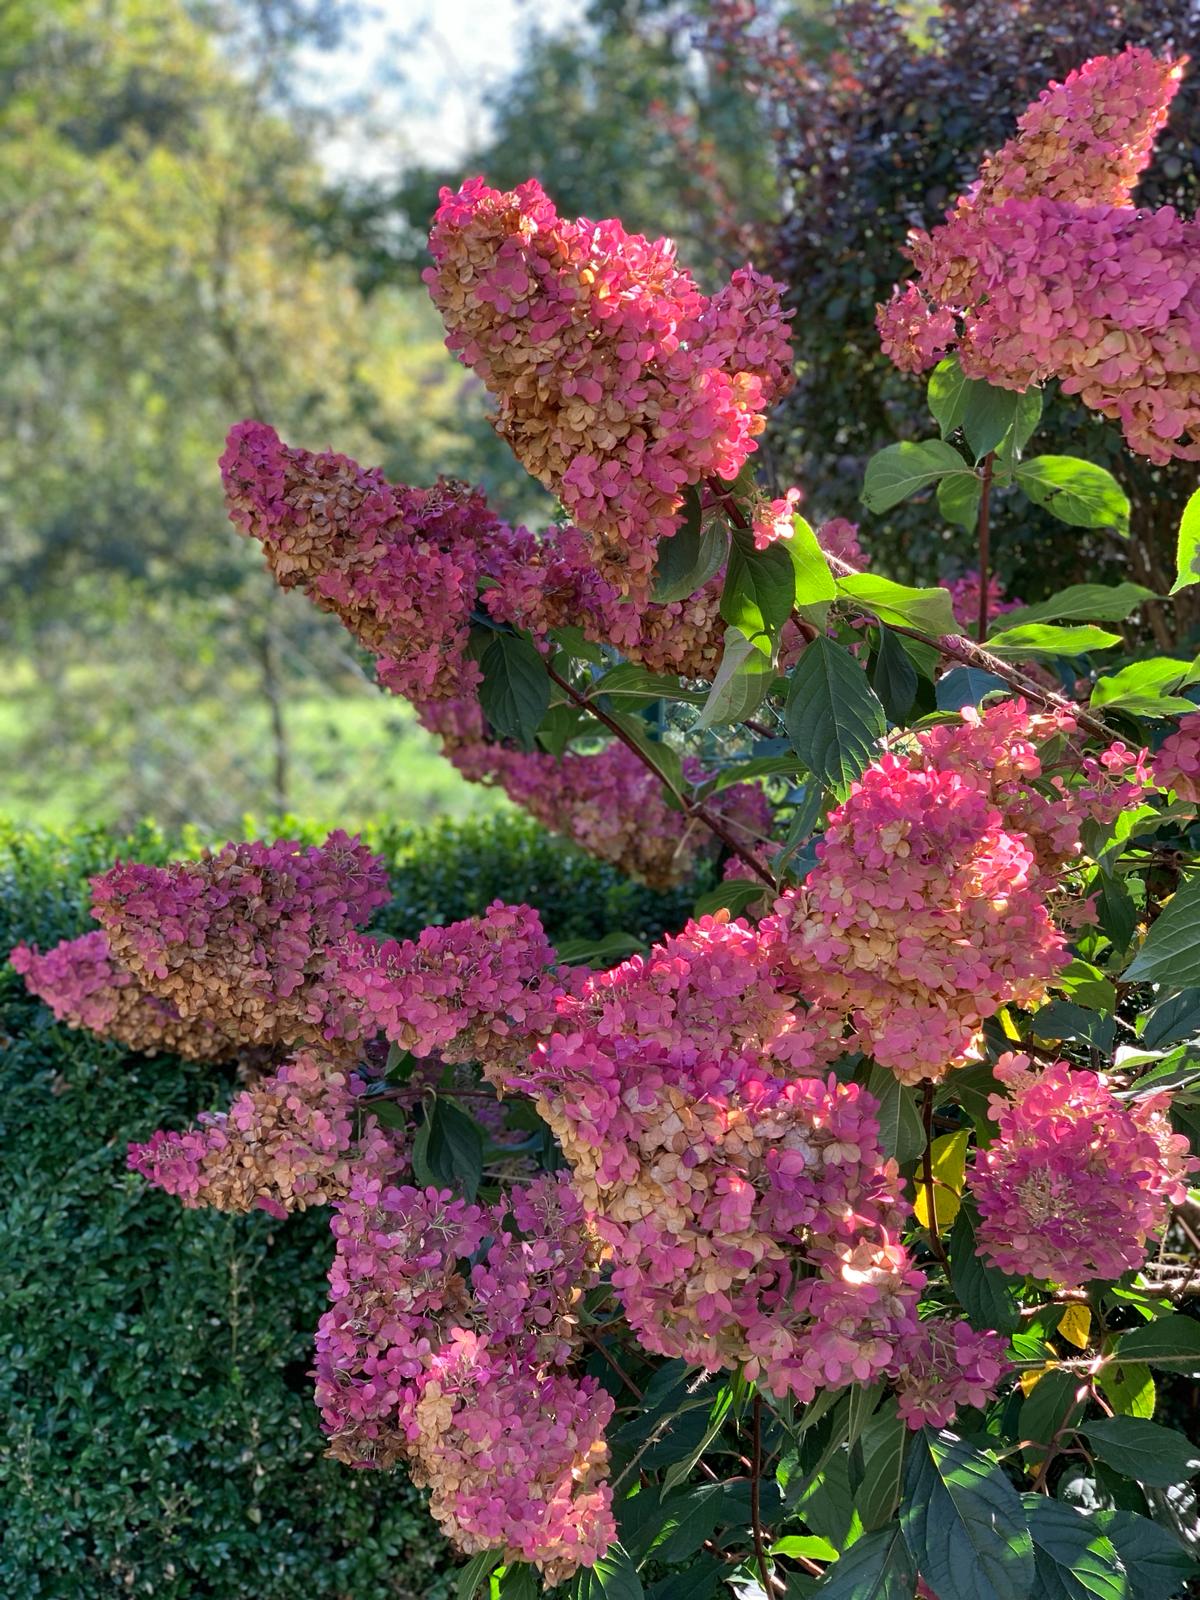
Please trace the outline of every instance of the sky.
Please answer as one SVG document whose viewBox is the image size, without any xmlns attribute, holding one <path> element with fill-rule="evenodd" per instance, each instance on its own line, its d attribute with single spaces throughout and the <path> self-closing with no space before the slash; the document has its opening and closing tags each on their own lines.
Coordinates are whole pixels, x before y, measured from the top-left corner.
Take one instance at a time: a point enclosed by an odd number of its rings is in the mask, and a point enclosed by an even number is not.
<svg viewBox="0 0 1200 1600">
<path fill-rule="evenodd" d="M 547 32 L 583 19 L 587 0 L 361 0 L 359 20 L 349 24 L 342 45 L 334 52 L 307 52 L 301 61 L 306 98 L 335 105 L 340 96 L 372 88 L 374 111 L 366 123 L 346 124 L 323 140 L 320 153 L 328 169 L 340 176 L 370 176 L 393 170 L 406 159 L 452 162 L 487 132 L 488 120 L 481 93 L 502 81 L 518 62 L 522 38 L 533 25 Z"/>
</svg>

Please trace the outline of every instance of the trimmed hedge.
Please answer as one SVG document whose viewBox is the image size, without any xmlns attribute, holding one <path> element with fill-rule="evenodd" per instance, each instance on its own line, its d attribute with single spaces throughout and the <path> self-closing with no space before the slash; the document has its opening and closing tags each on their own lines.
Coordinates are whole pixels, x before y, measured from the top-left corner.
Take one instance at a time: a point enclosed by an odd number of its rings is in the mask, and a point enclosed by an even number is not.
<svg viewBox="0 0 1200 1600">
<path fill-rule="evenodd" d="M 125 1170 L 125 1144 L 229 1099 L 233 1070 L 136 1056 L 56 1024 L 6 965 L 0 966 L 0 1152 L 6 1266 L 0 1281 L 0 1401 L 10 1448 L 0 1454 L 0 1592 L 9 1600 L 101 1600 L 122 1595 L 186 1600 L 444 1600 L 452 1587 L 442 1548 L 415 1492 L 401 1476 L 351 1472 L 325 1459 L 307 1375 L 328 1260 L 327 1219 L 315 1213 L 288 1222 L 186 1211 Z M 502 818 L 423 832 L 379 829 L 371 841 L 393 864 L 394 898 L 377 923 L 400 936 L 481 910 L 496 895 L 537 904 L 552 938 L 592 938 L 617 929 L 648 937 L 685 920 L 694 892 L 655 896 L 553 840 L 523 818 Z M 120 855 L 161 861 L 174 851 L 149 825 L 119 840 L 95 830 L 55 836 L 0 828 L 0 951 L 22 938 L 48 944 L 88 926 L 86 876 Z M 286 818 L 282 831 L 322 834 Z"/>
</svg>

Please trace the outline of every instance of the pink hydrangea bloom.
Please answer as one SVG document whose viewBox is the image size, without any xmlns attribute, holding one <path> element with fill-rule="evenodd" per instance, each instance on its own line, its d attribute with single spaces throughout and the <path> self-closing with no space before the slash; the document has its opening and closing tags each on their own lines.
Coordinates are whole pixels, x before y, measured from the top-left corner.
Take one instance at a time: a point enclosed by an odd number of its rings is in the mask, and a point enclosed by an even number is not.
<svg viewBox="0 0 1200 1600">
<path fill-rule="evenodd" d="M 942 580 L 941 586 L 949 591 L 955 618 L 962 630 L 974 637 L 979 618 L 981 585 L 979 571 L 971 569 L 955 580 Z M 988 582 L 988 618 L 994 618 L 1002 614 L 1020 609 L 1024 605 L 1020 599 L 1007 597 L 1001 580 L 993 573 Z"/>
<path fill-rule="evenodd" d="M 659 540 L 675 532 L 684 489 L 710 476 L 733 480 L 751 452 L 767 411 L 791 381 L 791 354 L 779 286 L 746 267 L 710 299 L 676 263 L 672 244 L 628 234 L 619 222 L 561 219 L 536 180 L 502 194 L 475 177 L 456 192 L 443 189 L 429 242 L 435 264 L 424 275 L 448 330 L 446 343 L 483 381 L 498 406 L 495 425 L 527 470 L 560 497 L 575 522 L 589 535 L 602 574 L 627 592 L 646 591 Z"/>
<path fill-rule="evenodd" d="M 878 312 L 885 350 L 903 370 L 924 371 L 955 341 L 966 375 L 1019 391 L 1054 376 L 1084 404 L 1119 422 L 1131 447 L 1158 463 L 1200 457 L 1200 223 L 1183 221 L 1169 206 L 1150 214 L 1130 208 L 1131 188 L 1147 160 L 1180 79 L 1182 64 L 1159 60 L 1143 49 L 1130 49 L 1117 56 L 1096 58 L 1045 93 L 1020 121 L 1020 134 L 985 164 L 979 183 L 951 209 L 944 226 L 910 235 L 910 252 L 919 275 Z"/>
<path fill-rule="evenodd" d="M 825 553 L 842 561 L 859 570 L 865 569 L 869 564 L 869 559 L 859 540 L 859 525 L 841 517 L 825 520 L 816 530 L 818 542 Z"/>
<path fill-rule="evenodd" d="M 356 840 L 336 831 L 320 846 L 303 847 L 291 841 L 230 844 L 195 861 L 178 861 L 162 867 L 120 863 L 92 880 L 93 912 L 105 931 L 113 955 L 150 992 L 174 1006 L 183 1018 L 212 1016 L 224 1031 L 250 1045 L 353 1040 L 359 1035 L 356 1020 L 337 979 L 330 951 L 353 928 L 389 899 L 384 864 Z"/>
<path fill-rule="evenodd" d="M 1005 1338 L 992 1331 L 976 1331 L 966 1322 L 931 1318 L 922 1322 L 901 1342 L 892 1376 L 896 1379 L 899 1414 L 911 1429 L 947 1427 L 961 1406 L 983 1407 L 992 1398 L 999 1380 L 1008 1368 Z"/>
<path fill-rule="evenodd" d="M 388 1187 L 375 1178 L 356 1178 L 333 1218 L 336 1256 L 330 1274 L 330 1304 L 317 1334 L 317 1399 L 334 1456 L 354 1466 L 385 1465 L 404 1459 L 415 1482 L 431 1489 L 431 1510 L 450 1539 L 465 1553 L 502 1548 L 506 1560 L 532 1561 L 554 1585 L 595 1560 L 615 1538 L 604 1433 L 614 1405 L 595 1381 L 570 1371 L 580 1342 L 573 1307 L 596 1276 L 596 1250 L 578 1200 L 564 1179 L 544 1176 L 496 1207 L 471 1206 L 443 1191 Z M 458 1262 L 476 1257 L 465 1279 Z"/>
<path fill-rule="evenodd" d="M 995 1074 L 1008 1093 L 991 1097 L 990 1114 L 998 1125 L 998 1136 L 986 1150 L 976 1151 L 972 1189 L 980 1214 L 978 1238 L 981 1251 L 1001 1270 L 1077 1289 L 1092 1280 L 1114 1280 L 1145 1262 L 1147 1241 L 1164 1225 L 1169 1207 L 1185 1199 L 1188 1176 L 1200 1163 L 1188 1154 L 1187 1138 L 1172 1133 L 1167 1115 L 1169 1096 L 1160 1092 L 1126 1101 L 1117 1097 L 1103 1077 L 1059 1061 L 1037 1070 L 1025 1055 L 1008 1054 L 997 1063 Z"/>
<path fill-rule="evenodd" d="M 1155 782 L 1162 788 L 1172 790 L 1183 800 L 1195 804 L 1200 803 L 1200 712 L 1184 714 L 1179 720 L 1174 731 L 1164 741 L 1154 756 L 1152 765 Z"/>
<path fill-rule="evenodd" d="M 524 905 L 510 906 L 497 899 L 481 917 L 425 929 L 418 939 L 378 944 L 364 937 L 351 937 L 337 953 L 341 980 L 349 994 L 361 1004 L 365 1017 L 391 1041 L 422 1057 L 436 1050 L 446 1062 L 480 1061 L 486 1064 L 523 1059 L 534 1039 L 553 1024 L 556 999 L 565 985 L 551 970 L 555 957 L 536 912 Z"/>
<path fill-rule="evenodd" d="M 190 1207 L 212 1207 L 222 1211 L 245 1212 L 258 1208 L 282 1218 L 292 1211 L 329 1203 L 347 1193 L 352 1175 L 386 1178 L 398 1170 L 404 1157 L 394 1132 L 383 1129 L 361 1098 L 366 1085 L 362 1078 L 346 1072 L 338 1060 L 303 1050 L 251 1089 L 236 1096 L 227 1113 L 203 1113 L 194 1129 L 180 1133 L 157 1131 L 147 1143 L 130 1145 L 128 1166 Z"/>
<path fill-rule="evenodd" d="M 18 945 L 9 953 L 13 968 L 25 978 L 26 989 L 49 1005 L 56 1018 L 71 1027 L 85 1029 L 142 1053 L 170 1052 L 194 1060 L 221 1061 L 239 1053 L 240 1041 L 225 1034 L 215 1021 L 203 1015 L 183 1020 L 173 1006 L 147 990 L 113 959 L 105 933 L 97 930 L 60 943 L 51 950 L 39 954 L 36 946 Z"/>
</svg>

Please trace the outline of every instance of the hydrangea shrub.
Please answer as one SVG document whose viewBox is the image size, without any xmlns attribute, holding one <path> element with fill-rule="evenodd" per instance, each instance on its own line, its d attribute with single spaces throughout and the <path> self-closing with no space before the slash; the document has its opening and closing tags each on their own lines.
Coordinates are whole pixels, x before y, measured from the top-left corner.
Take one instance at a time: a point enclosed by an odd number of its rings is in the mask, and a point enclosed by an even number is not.
<svg viewBox="0 0 1200 1600">
<path fill-rule="evenodd" d="M 330 1300 L 315 1335 L 315 1393 L 332 1456 L 352 1468 L 406 1467 L 464 1566 L 460 1596 L 742 1596 L 976 1600 L 1176 1594 L 1193 1570 L 1185 1542 L 1200 1451 L 1170 1423 L 1178 1385 L 1200 1369 L 1196 1031 L 1200 971 L 1195 664 L 1140 650 L 1140 585 L 1084 585 L 1025 605 L 1002 594 L 989 567 L 990 495 L 1013 486 L 1072 528 L 1124 527 L 1129 507 L 1114 475 L 1078 459 L 1028 454 L 1047 381 L 1077 392 L 1153 461 L 1194 456 L 1200 423 L 1200 339 L 1192 222 L 1128 206 L 1183 65 L 1131 51 L 1090 62 L 1042 95 L 943 225 L 911 244 L 918 275 L 879 313 L 884 346 L 904 370 L 927 369 L 937 436 L 890 447 L 870 462 L 861 494 L 868 515 L 922 495 L 930 516 L 977 530 L 978 569 L 951 589 L 894 583 L 865 523 L 805 521 L 802 490 L 759 483 L 755 451 L 792 371 L 779 286 L 748 268 L 705 296 L 665 242 L 629 235 L 617 221 L 563 220 L 535 181 L 504 194 L 475 179 L 441 198 L 426 277 L 453 349 L 493 395 L 496 428 L 565 513 L 542 534 L 509 526 L 466 485 L 398 486 L 342 456 L 289 446 L 262 420 L 236 424 L 221 463 L 231 515 L 280 579 L 338 617 L 471 779 L 499 785 L 555 831 L 660 890 L 713 862 L 723 875 L 675 934 L 554 948 L 534 907 L 507 904 L 401 941 L 363 931 L 386 895 L 382 862 L 351 838 L 229 846 L 196 862 L 113 867 L 93 880 L 97 931 L 45 954 L 20 946 L 16 965 L 62 1019 L 148 1049 L 171 1043 L 242 1055 L 249 1082 L 226 1111 L 133 1147 L 130 1165 L 187 1205 L 272 1214 L 330 1207 Z M 1178 588 L 1200 580 L 1200 511 L 1181 527 Z"/>
</svg>

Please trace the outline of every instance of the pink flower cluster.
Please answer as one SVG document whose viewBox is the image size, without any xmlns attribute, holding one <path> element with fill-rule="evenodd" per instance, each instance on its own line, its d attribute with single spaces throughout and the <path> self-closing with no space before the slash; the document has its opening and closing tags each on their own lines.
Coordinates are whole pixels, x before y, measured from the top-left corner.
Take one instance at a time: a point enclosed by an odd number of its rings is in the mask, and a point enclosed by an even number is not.
<svg viewBox="0 0 1200 1600">
<path fill-rule="evenodd" d="M 425 727 L 441 736 L 445 756 L 468 780 L 497 786 L 547 828 L 570 839 L 582 849 L 652 887 L 665 888 L 684 882 L 716 847 L 712 835 L 666 803 L 660 781 L 628 746 L 613 740 L 597 751 L 581 752 L 570 749 L 557 757 L 540 750 L 526 751 L 489 741 L 477 702 L 461 700 L 427 708 L 420 719 Z M 753 784 L 731 785 L 710 799 L 708 808 L 723 819 L 740 843 L 750 846 L 770 835 L 772 812 L 763 791 Z M 694 784 L 705 775 L 696 763 L 684 762 L 685 777 Z"/>
<path fill-rule="evenodd" d="M 281 1219 L 293 1211 L 328 1203 L 347 1194 L 351 1178 L 388 1178 L 402 1166 L 402 1153 L 393 1133 L 384 1130 L 361 1097 L 366 1083 L 333 1058 L 303 1050 L 233 1101 L 227 1113 L 202 1113 L 196 1128 L 182 1133 L 155 1132 L 147 1143 L 130 1145 L 128 1166 L 190 1207 L 210 1207 L 235 1213 L 260 1208 Z"/>
<path fill-rule="evenodd" d="M 849 1014 L 861 1045 L 908 1084 L 941 1076 L 976 1053 L 983 1021 L 1008 1002 L 1034 1003 L 1066 958 L 1064 940 L 1051 921 L 1043 863 L 1050 851 L 1077 848 L 1077 821 L 1048 836 L 1040 828 L 1053 818 L 1054 805 L 1027 783 L 1040 769 L 1024 707 L 1007 704 L 922 735 L 913 758 L 888 753 L 869 767 L 829 818 L 815 867 L 802 886 L 784 896 L 763 929 L 802 989 L 823 1007 Z"/>
<path fill-rule="evenodd" d="M 974 638 L 980 614 L 981 586 L 979 571 L 970 569 L 957 579 L 943 580 L 941 586 L 949 591 L 954 614 L 960 628 Z M 993 618 L 1022 608 L 1023 602 L 1018 599 L 1007 599 L 1002 581 L 993 573 L 988 582 L 988 617 Z"/>
<path fill-rule="evenodd" d="M 214 1021 L 202 1015 L 183 1020 L 175 1008 L 149 991 L 113 959 L 105 934 L 97 929 L 40 954 L 35 946 L 20 944 L 9 953 L 13 968 L 25 978 L 26 989 L 48 1005 L 57 1019 L 71 1027 L 85 1029 L 142 1053 L 170 1052 L 193 1060 L 220 1061 L 239 1053 L 239 1041 L 226 1035 Z"/>
<path fill-rule="evenodd" d="M 618 221 L 562 220 L 536 180 L 503 194 L 477 178 L 442 194 L 429 242 L 435 264 L 424 275 L 448 330 L 447 344 L 482 380 L 499 406 L 495 426 L 530 473 L 558 495 L 575 521 L 592 539 L 595 558 L 604 575 L 626 592 L 646 592 L 658 541 L 675 533 L 683 490 L 709 476 L 732 480 L 750 455 L 768 409 L 791 382 L 791 353 L 779 286 L 746 267 L 710 299 L 675 261 L 672 244 L 628 234 Z"/>
<path fill-rule="evenodd" d="M 533 1094 L 572 1168 L 572 1182 L 612 1256 L 612 1280 L 631 1326 L 647 1348 L 711 1368 L 737 1366 L 772 1390 L 808 1402 L 820 1388 L 871 1381 L 890 1369 L 899 1339 L 915 1325 L 915 1294 L 920 1282 L 898 1238 L 904 1212 L 896 1167 L 881 1157 L 874 1103 L 855 1085 L 808 1077 L 788 1082 L 774 1076 L 754 1051 L 720 1054 L 665 1047 L 650 1040 L 558 1032 L 542 1045 L 515 1086 Z"/>
<path fill-rule="evenodd" d="M 604 1433 L 614 1405 L 596 1381 L 569 1370 L 579 1345 L 574 1307 L 596 1276 L 596 1252 L 579 1203 L 565 1179 L 542 1176 L 495 1206 L 475 1207 L 438 1190 L 388 1187 L 373 1178 L 356 1178 L 332 1220 L 337 1252 L 330 1275 L 331 1303 L 317 1334 L 317 1397 L 334 1456 L 353 1465 L 386 1465 L 403 1458 L 417 1484 L 431 1488 L 431 1510 L 449 1537 L 465 1554 L 502 1548 L 505 1560 L 533 1562 L 552 1586 L 597 1559 L 615 1538 Z M 464 1277 L 459 1262 L 474 1258 Z"/>
<path fill-rule="evenodd" d="M 1184 714 L 1179 720 L 1174 731 L 1164 741 L 1154 756 L 1153 767 L 1155 782 L 1162 788 L 1174 791 L 1180 798 L 1193 804 L 1200 803 L 1200 712 Z"/>
<path fill-rule="evenodd" d="M 1163 1227 L 1169 1206 L 1185 1199 L 1188 1176 L 1200 1163 L 1189 1155 L 1186 1137 L 1172 1133 L 1168 1116 L 1169 1097 L 1165 1092 L 1122 1101 L 1101 1076 L 1059 1061 L 1037 1070 L 1026 1055 L 1008 1054 L 998 1062 L 994 1073 L 1008 1093 L 991 1097 L 990 1114 L 998 1125 L 998 1136 L 989 1147 L 976 1153 L 972 1188 L 980 1214 L 978 1237 L 981 1250 L 1001 1270 L 1077 1289 L 1093 1279 L 1112 1280 L 1145 1262 L 1147 1241 Z"/>
<path fill-rule="evenodd" d="M 196 861 L 178 861 L 163 867 L 120 863 L 93 879 L 93 913 L 105 931 L 114 958 L 154 995 L 172 1005 L 182 1018 L 213 1017 L 227 1034 L 253 1046 L 355 1040 L 358 1025 L 338 983 L 330 952 L 347 934 L 389 899 L 384 864 L 355 839 L 334 831 L 319 848 L 288 841 L 231 844 Z"/>
<path fill-rule="evenodd" d="M 1053 376 L 1088 406 L 1120 422 L 1130 446 L 1160 465 L 1174 458 L 1200 459 L 1200 223 L 1182 221 L 1170 207 L 1149 213 L 1129 208 L 1129 195 L 1178 86 L 1183 64 L 1160 61 L 1145 50 L 1129 49 L 1119 56 L 1097 58 L 1049 89 L 1021 120 L 1021 133 L 985 165 L 980 181 L 931 234 L 913 233 L 909 245 L 919 276 L 878 310 L 884 349 L 903 370 L 924 371 L 955 342 L 966 375 L 1019 391 Z"/>
<path fill-rule="evenodd" d="M 826 554 L 842 561 L 859 570 L 865 569 L 869 564 L 869 559 L 859 540 L 859 525 L 841 517 L 835 517 L 824 522 L 817 528 L 816 533 L 819 545 Z"/>
<path fill-rule="evenodd" d="M 1008 1370 L 1005 1338 L 991 1330 L 975 1331 L 967 1322 L 931 1318 L 920 1323 L 901 1343 L 895 1369 L 899 1414 L 914 1431 L 926 1425 L 941 1429 L 951 1422 L 960 1406 L 983 1407 L 990 1400 L 1002 1375 Z"/>
<path fill-rule="evenodd" d="M 376 942 L 353 935 L 338 952 L 341 982 L 360 1004 L 365 1018 L 391 1041 L 421 1057 L 436 1051 L 445 1062 L 479 1061 L 492 1071 L 499 1063 L 517 1064 L 529 1051 L 531 1038 L 547 1030 L 554 1020 L 556 998 L 573 974 L 556 977 L 551 970 L 556 954 L 544 935 L 539 915 L 526 905 L 510 906 L 496 900 L 481 917 L 425 929 L 417 940 Z"/>
</svg>

